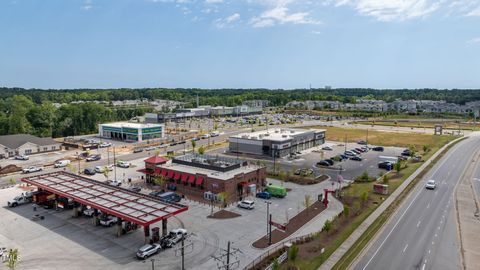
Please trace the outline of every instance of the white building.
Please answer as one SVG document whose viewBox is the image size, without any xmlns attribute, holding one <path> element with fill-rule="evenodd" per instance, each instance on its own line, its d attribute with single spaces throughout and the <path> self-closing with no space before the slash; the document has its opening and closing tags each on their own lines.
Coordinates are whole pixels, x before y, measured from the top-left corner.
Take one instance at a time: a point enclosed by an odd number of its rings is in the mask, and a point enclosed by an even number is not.
<svg viewBox="0 0 480 270">
<path fill-rule="evenodd" d="M 159 139 L 164 137 L 165 128 L 163 124 L 153 124 L 119 122 L 115 123 L 99 124 L 99 136 L 104 138 L 115 139 L 123 141 L 140 142 L 148 140 Z"/>
</svg>

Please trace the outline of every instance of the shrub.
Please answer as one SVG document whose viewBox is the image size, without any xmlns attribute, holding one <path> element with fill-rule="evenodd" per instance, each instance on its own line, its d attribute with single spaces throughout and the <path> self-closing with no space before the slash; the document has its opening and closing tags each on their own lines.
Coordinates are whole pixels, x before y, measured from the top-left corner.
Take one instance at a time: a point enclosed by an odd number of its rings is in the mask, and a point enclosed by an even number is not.
<svg viewBox="0 0 480 270">
<path fill-rule="evenodd" d="M 371 182 L 375 180 L 374 178 L 370 177 L 367 171 L 364 171 L 361 175 L 356 177 L 355 180 L 355 181 L 360 182 Z"/>
<path fill-rule="evenodd" d="M 289 251 L 288 256 L 289 254 L 289 258 L 291 261 L 295 261 L 297 258 L 299 249 L 298 245 L 294 244 L 290 247 Z"/>
</svg>

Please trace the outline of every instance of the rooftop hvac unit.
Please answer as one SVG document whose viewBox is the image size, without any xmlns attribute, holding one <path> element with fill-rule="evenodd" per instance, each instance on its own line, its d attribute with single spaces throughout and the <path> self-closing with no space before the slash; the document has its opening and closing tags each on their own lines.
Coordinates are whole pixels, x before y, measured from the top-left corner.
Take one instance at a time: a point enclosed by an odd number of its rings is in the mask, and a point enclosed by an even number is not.
<svg viewBox="0 0 480 270">
<path fill-rule="evenodd" d="M 259 135 L 259 138 L 262 139 L 263 139 L 264 135 Z"/>
<path fill-rule="evenodd" d="M 241 138 L 243 138 L 248 139 L 249 137 L 249 135 L 242 135 Z"/>
<path fill-rule="evenodd" d="M 271 134 L 267 133 L 263 135 L 266 137 L 270 135 Z"/>
<path fill-rule="evenodd" d="M 275 129 L 275 133 L 279 133 L 281 131 L 277 129 L 276 131 Z"/>
<path fill-rule="evenodd" d="M 282 138 L 287 138 L 289 136 L 287 135 L 282 135 Z"/>
<path fill-rule="evenodd" d="M 296 132 L 294 130 L 290 130 L 291 135 L 292 134 Z"/>
</svg>

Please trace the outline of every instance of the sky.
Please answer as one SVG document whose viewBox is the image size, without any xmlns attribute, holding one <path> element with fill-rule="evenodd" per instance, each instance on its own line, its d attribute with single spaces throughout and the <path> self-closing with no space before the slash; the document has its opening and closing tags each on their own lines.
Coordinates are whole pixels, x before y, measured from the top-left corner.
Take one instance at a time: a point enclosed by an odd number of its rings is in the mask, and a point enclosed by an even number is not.
<svg viewBox="0 0 480 270">
<path fill-rule="evenodd" d="M 480 88 L 480 0 L 226 0 L 0 0 L 0 86 L 33 88 L 114 88 L 173 87 L 198 88 L 261 88 L 282 89 L 331 87 L 412 88 Z"/>
</svg>

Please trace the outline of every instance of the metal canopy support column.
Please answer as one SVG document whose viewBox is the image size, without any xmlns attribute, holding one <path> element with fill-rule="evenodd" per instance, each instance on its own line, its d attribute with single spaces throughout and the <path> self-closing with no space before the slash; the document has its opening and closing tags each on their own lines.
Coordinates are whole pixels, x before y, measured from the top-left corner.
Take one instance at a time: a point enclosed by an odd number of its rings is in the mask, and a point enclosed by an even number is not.
<svg viewBox="0 0 480 270">
<path fill-rule="evenodd" d="M 162 222 L 162 236 L 168 235 L 167 234 L 167 219 L 163 219 Z"/>
<path fill-rule="evenodd" d="M 117 224 L 117 237 L 120 237 L 122 234 L 122 226 L 123 220 L 120 218 L 119 217 L 116 226 Z"/>
<path fill-rule="evenodd" d="M 144 227 L 145 243 L 146 244 L 150 243 L 150 227 L 149 225 L 145 225 Z"/>
</svg>

